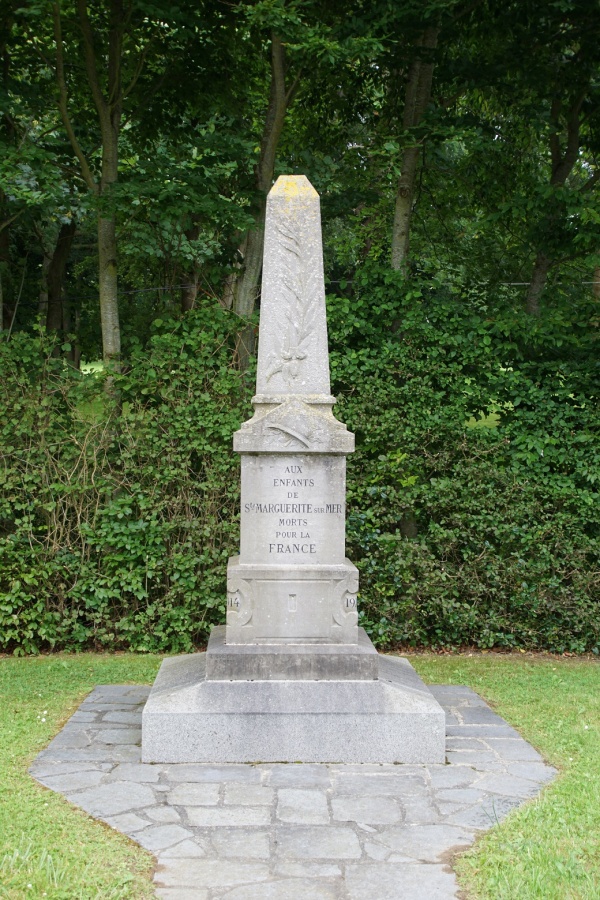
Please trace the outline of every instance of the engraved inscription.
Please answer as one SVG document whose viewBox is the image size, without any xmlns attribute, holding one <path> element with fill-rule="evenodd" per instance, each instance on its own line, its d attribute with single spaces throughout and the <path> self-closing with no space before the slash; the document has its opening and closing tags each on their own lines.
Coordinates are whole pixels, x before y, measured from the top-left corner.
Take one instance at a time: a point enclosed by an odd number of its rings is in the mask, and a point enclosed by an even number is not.
<svg viewBox="0 0 600 900">
<path fill-rule="evenodd" d="M 271 486 L 286 499 L 278 502 L 247 501 L 244 505 L 245 512 L 261 516 L 283 513 L 300 513 L 304 516 L 278 517 L 273 521 L 274 531 L 268 545 L 268 553 L 287 556 L 294 555 L 313 555 L 317 553 L 317 543 L 311 538 L 310 517 L 334 515 L 344 516 L 344 503 L 327 503 L 323 505 L 316 505 L 312 502 L 307 502 L 306 493 L 319 491 L 318 477 L 303 474 L 303 466 L 299 464 L 282 466 L 282 471 L 272 475 L 270 479 Z"/>
<path fill-rule="evenodd" d="M 239 633 L 239 629 L 251 621 L 254 603 L 252 583 L 241 578 L 228 576 L 227 593 L 227 612 L 226 621 L 232 637 L 234 633 Z"/>
<path fill-rule="evenodd" d="M 265 457 L 244 457 L 242 471 L 242 514 L 241 553 L 245 561 L 275 564 L 295 563 L 308 564 L 340 564 L 344 562 L 345 506 L 344 502 L 345 462 L 343 458 L 327 459 L 295 455 Z"/>
<path fill-rule="evenodd" d="M 342 634 L 346 634 L 351 635 L 357 624 L 358 618 L 357 602 L 358 582 L 357 574 L 353 573 L 346 578 L 336 584 L 334 591 L 334 596 L 332 608 L 333 620 L 341 629 Z"/>
</svg>

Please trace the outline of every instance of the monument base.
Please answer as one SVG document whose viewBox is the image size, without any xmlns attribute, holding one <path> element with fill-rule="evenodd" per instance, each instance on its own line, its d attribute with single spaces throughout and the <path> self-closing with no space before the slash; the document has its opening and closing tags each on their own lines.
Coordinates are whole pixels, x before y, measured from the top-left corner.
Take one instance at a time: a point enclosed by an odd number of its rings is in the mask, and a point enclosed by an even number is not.
<svg viewBox="0 0 600 900">
<path fill-rule="evenodd" d="M 445 713 L 406 659 L 378 656 L 378 680 L 300 681 L 219 681 L 206 679 L 206 653 L 164 659 L 143 712 L 142 727 L 142 761 L 148 763 L 242 763 L 247 762 L 364 763 L 432 764 L 445 762 Z"/>
<path fill-rule="evenodd" d="M 358 629 L 358 644 L 325 643 L 239 644 L 225 644 L 226 626 L 213 626 L 206 654 L 206 680 L 227 681 L 336 680 L 376 680 L 378 676 L 378 653 L 362 627 Z"/>
</svg>

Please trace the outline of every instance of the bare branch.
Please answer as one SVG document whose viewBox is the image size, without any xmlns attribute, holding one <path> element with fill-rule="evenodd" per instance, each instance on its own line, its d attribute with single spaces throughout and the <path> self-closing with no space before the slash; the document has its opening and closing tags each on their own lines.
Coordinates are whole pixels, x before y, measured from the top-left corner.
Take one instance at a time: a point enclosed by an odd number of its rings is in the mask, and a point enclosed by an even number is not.
<svg viewBox="0 0 600 900">
<path fill-rule="evenodd" d="M 94 46 L 93 35 L 88 15 L 86 0 L 77 0 L 77 7 L 79 15 L 80 26 L 83 36 L 87 77 L 95 104 L 100 118 L 101 125 L 104 126 L 107 122 L 109 112 L 107 102 L 102 92 L 98 75 Z"/>
<path fill-rule="evenodd" d="M 151 38 L 142 50 L 139 56 L 134 73 L 127 87 L 123 90 L 122 94 L 123 98 L 127 97 L 135 87 L 143 70 L 147 54 L 155 39 Z"/>
<path fill-rule="evenodd" d="M 53 7 L 54 33 L 56 48 L 56 77 L 59 90 L 58 107 L 66 131 L 73 150 L 80 164 L 82 176 L 89 189 L 96 192 L 98 187 L 84 153 L 76 137 L 68 111 L 68 99 L 67 88 L 64 71 L 64 57 L 59 3 L 54 2 Z"/>
</svg>

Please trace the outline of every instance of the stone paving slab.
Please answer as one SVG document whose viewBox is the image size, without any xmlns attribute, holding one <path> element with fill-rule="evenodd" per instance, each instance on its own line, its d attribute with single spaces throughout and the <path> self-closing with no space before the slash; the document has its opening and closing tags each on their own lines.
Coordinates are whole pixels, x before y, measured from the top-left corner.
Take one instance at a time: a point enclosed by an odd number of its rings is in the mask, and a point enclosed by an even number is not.
<svg viewBox="0 0 600 900">
<path fill-rule="evenodd" d="M 442 900 L 459 897 L 456 879 L 446 860 L 518 806 L 534 797 L 557 772 L 470 688 L 444 685 L 430 689 L 447 714 L 447 765 L 184 764 L 141 764 L 140 742 L 141 712 L 150 689 L 144 686 L 112 685 L 96 687 L 30 769 L 32 775 L 41 783 L 151 851 L 156 856 L 156 896 L 165 900 Z"/>
</svg>

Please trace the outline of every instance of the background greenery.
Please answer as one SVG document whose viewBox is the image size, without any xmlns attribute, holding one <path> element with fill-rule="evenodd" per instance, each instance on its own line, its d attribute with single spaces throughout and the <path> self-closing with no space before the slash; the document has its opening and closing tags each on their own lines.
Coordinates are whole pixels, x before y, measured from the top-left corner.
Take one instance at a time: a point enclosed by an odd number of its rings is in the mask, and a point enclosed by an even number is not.
<svg viewBox="0 0 600 900">
<path fill-rule="evenodd" d="M 199 645 L 224 614 L 226 559 L 238 549 L 238 475 L 230 435 L 251 413 L 253 350 L 260 310 L 258 276 L 249 247 L 260 248 L 265 192 L 277 173 L 306 173 L 321 194 L 333 387 L 339 416 L 358 437 L 348 472 L 348 554 L 360 567 L 362 622 L 378 644 L 539 648 L 598 653 L 600 564 L 599 442 L 600 208 L 598 197 L 600 18 L 588 0 L 365 2 L 250 0 L 238 3 L 97 2 L 13 2 L 2 6 L 0 130 L 0 648 L 17 653 L 86 647 L 175 652 Z M 118 312 L 119 351 L 100 326 Z"/>
</svg>

